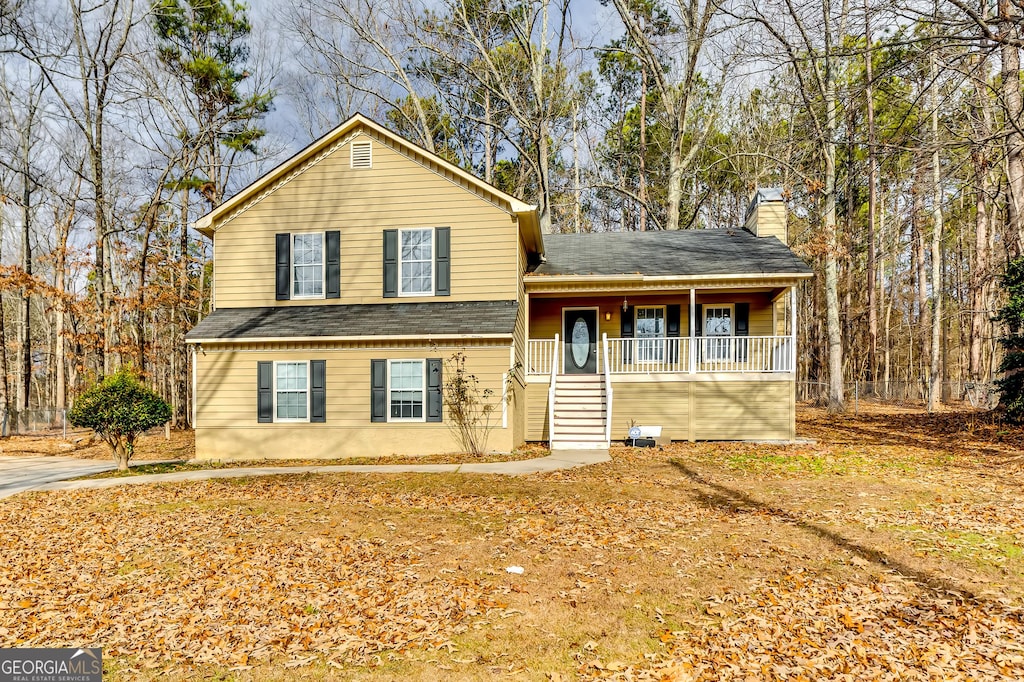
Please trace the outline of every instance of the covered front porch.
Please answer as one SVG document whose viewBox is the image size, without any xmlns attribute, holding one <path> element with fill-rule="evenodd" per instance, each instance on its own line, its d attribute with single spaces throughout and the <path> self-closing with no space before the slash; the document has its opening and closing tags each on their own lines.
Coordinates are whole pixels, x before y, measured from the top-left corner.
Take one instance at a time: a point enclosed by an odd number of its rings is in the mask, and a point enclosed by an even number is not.
<svg viewBox="0 0 1024 682">
<path fill-rule="evenodd" d="M 550 440 L 552 447 L 595 447 L 626 439 L 631 425 L 662 426 L 665 435 L 672 440 L 743 439 L 788 440 L 794 438 L 794 369 L 796 365 L 796 281 L 763 286 L 682 286 L 651 289 L 633 286 L 615 291 L 541 291 L 542 286 L 553 288 L 551 282 L 532 282 L 527 291 L 527 343 L 525 369 L 527 384 L 527 440 Z"/>
</svg>

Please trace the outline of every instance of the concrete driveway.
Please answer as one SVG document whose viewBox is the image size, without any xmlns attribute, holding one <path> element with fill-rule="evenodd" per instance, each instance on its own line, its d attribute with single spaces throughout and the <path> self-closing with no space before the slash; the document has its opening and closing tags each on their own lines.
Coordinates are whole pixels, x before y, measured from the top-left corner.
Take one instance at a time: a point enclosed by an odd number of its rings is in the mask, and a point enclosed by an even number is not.
<svg viewBox="0 0 1024 682">
<path fill-rule="evenodd" d="M 56 456 L 40 457 L 12 457 L 0 456 L 0 499 L 23 491 L 35 489 L 46 484 L 67 479 L 115 469 L 117 465 L 111 461 L 90 460 Z"/>
</svg>

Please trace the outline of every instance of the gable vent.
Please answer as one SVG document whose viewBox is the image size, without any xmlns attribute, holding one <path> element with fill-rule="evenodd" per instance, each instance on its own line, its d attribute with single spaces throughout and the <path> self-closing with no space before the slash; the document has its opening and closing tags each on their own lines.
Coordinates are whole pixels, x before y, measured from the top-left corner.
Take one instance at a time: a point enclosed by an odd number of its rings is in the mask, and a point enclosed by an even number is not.
<svg viewBox="0 0 1024 682">
<path fill-rule="evenodd" d="M 370 141 L 360 141 L 351 143 L 351 156 L 350 160 L 351 168 L 356 169 L 372 168 L 372 149 Z"/>
</svg>

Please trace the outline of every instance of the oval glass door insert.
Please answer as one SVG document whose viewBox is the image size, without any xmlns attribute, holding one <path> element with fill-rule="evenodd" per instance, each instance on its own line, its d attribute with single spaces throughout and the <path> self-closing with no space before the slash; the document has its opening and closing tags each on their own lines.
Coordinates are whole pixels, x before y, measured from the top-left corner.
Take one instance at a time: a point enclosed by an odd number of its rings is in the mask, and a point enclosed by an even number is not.
<svg viewBox="0 0 1024 682">
<path fill-rule="evenodd" d="M 573 326 L 571 338 L 571 351 L 572 359 L 577 368 L 583 368 L 587 361 L 590 352 L 589 333 L 588 326 L 583 317 L 578 317 Z"/>
</svg>

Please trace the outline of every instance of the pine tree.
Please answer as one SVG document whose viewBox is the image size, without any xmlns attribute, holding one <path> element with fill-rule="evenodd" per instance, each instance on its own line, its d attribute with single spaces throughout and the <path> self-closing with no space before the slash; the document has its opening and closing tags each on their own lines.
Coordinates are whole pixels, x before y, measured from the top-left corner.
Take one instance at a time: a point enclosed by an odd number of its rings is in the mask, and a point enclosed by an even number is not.
<svg viewBox="0 0 1024 682">
<path fill-rule="evenodd" d="M 1006 420 L 1014 424 L 1024 422 L 1024 255 L 1010 261 L 1001 281 L 1002 287 L 1007 293 L 1007 301 L 996 318 L 1007 326 L 1007 334 L 999 341 L 1006 353 L 998 369 L 1003 375 L 996 383 L 1001 393 L 1000 404 L 1004 411 Z"/>
</svg>

